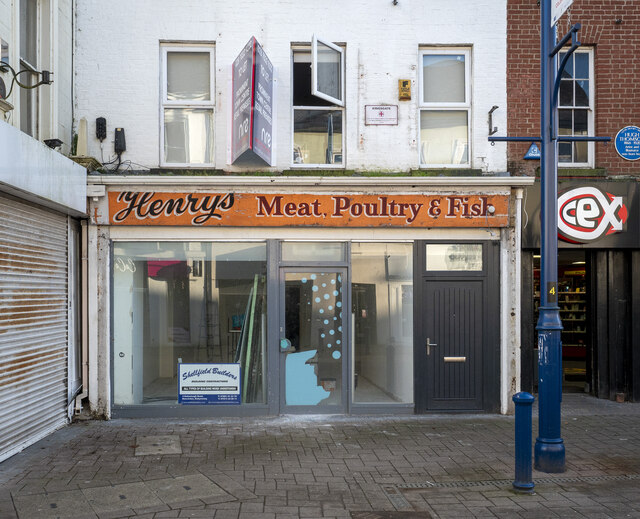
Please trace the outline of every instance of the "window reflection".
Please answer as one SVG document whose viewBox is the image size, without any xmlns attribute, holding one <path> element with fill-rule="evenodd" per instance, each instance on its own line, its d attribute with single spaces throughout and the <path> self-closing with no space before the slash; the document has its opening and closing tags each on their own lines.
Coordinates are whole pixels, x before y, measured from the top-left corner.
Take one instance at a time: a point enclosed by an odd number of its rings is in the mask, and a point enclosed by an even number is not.
<svg viewBox="0 0 640 519">
<path fill-rule="evenodd" d="M 114 244 L 113 277 L 114 405 L 146 404 L 175 404 L 177 400 L 177 363 L 239 363 L 241 370 L 243 403 L 265 402 L 264 362 L 266 343 L 266 246 L 261 243 L 243 243 L 158 242 L 140 243 L 119 242 Z"/>
<path fill-rule="evenodd" d="M 354 403 L 413 403 L 413 279 L 412 244 L 394 243 L 352 243 L 352 306 L 354 347 Z"/>
</svg>

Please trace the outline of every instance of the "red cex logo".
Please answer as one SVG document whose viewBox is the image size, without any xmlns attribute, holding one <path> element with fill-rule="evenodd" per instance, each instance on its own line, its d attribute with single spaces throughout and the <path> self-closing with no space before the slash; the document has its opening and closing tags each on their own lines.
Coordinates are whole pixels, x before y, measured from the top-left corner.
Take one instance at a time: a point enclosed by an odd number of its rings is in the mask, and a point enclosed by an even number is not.
<svg viewBox="0 0 640 519">
<path fill-rule="evenodd" d="M 603 236 L 623 231 L 628 215 L 627 207 L 623 204 L 623 197 L 603 193 L 595 187 L 582 187 L 568 191 L 558 198 L 558 223 L 559 237 L 567 242 L 578 243 L 591 242 Z"/>
</svg>

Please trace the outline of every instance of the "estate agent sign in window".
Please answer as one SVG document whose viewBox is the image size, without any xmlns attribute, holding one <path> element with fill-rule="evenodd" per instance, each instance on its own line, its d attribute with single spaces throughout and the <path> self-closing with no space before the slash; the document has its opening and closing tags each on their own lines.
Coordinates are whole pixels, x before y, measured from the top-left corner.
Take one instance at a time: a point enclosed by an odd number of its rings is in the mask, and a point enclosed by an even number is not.
<svg viewBox="0 0 640 519">
<path fill-rule="evenodd" d="M 420 165 L 428 167 L 469 166 L 470 77 L 470 51 L 463 49 L 439 49 L 421 50 L 420 58 Z"/>
</svg>

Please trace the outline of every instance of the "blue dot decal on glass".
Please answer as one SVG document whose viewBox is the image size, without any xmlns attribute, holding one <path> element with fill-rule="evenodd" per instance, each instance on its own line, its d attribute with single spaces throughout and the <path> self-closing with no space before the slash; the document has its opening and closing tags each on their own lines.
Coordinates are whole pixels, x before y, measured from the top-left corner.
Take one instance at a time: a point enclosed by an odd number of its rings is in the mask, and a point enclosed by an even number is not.
<svg viewBox="0 0 640 519">
<path fill-rule="evenodd" d="M 328 348 L 331 348 L 332 346 L 331 342 L 330 344 L 329 342 L 327 345 Z"/>
<path fill-rule="evenodd" d="M 301 280 L 302 283 L 306 283 L 307 282 L 307 278 L 305 277 L 304 276 Z"/>
<path fill-rule="evenodd" d="M 315 275 L 317 274 L 312 274 L 310 277 L 310 279 L 315 280 L 317 276 Z"/>
<path fill-rule="evenodd" d="M 319 313 L 321 314 L 324 313 L 324 309 L 319 309 Z"/>
<path fill-rule="evenodd" d="M 334 316 L 333 319 L 335 321 L 337 321 L 338 318 Z"/>
<path fill-rule="evenodd" d="M 341 344 L 341 340 L 336 340 L 336 344 L 340 345 Z"/>
<path fill-rule="evenodd" d="M 324 324 L 328 324 L 330 322 L 326 319 L 322 322 L 324 322 Z"/>
<path fill-rule="evenodd" d="M 339 330 L 341 333 L 342 329 L 342 326 L 339 326 L 338 328 L 338 332 Z"/>
<path fill-rule="evenodd" d="M 335 284 L 336 280 L 335 282 L 335 279 L 331 279 L 331 284 Z"/>
<path fill-rule="evenodd" d="M 340 308 L 342 307 L 342 303 L 339 301 L 337 302 L 336 303 L 336 307 Z"/>
<path fill-rule="evenodd" d="M 333 306 L 331 305 L 329 305 L 328 308 L 329 311 L 333 310 Z"/>
<path fill-rule="evenodd" d="M 313 293 L 314 292 L 317 292 L 319 290 L 318 286 L 314 285 L 312 288 Z"/>
<path fill-rule="evenodd" d="M 319 303 L 321 301 L 319 297 L 316 297 L 314 301 L 317 303 Z"/>
<path fill-rule="evenodd" d="M 340 359 L 341 355 L 340 351 L 334 350 L 332 354 L 332 357 L 337 360 Z"/>
<path fill-rule="evenodd" d="M 338 296 L 339 294 L 340 293 L 336 290 L 334 290 L 333 293 L 334 296 Z"/>
<path fill-rule="evenodd" d="M 323 289 L 324 288 L 328 285 L 327 284 L 323 282 L 322 285 Z"/>
<path fill-rule="evenodd" d="M 330 330 L 329 333 L 330 335 L 334 335 L 335 333 L 335 331 L 334 330 Z"/>
<path fill-rule="evenodd" d="M 325 300 L 328 300 L 330 298 L 329 294 L 324 294 L 324 296 L 323 296 Z"/>
<path fill-rule="evenodd" d="M 321 338 L 325 338 L 326 335 L 323 333 L 321 334 Z"/>
<path fill-rule="evenodd" d="M 341 282 L 341 275 L 338 275 L 338 281 Z"/>
</svg>

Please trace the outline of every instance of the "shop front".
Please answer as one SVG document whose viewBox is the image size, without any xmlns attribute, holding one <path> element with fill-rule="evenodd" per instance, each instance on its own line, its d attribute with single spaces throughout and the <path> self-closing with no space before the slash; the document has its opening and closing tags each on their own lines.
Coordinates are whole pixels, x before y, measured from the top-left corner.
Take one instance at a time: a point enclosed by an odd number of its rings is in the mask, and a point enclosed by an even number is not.
<svg viewBox="0 0 640 519">
<path fill-rule="evenodd" d="M 637 181 L 566 180 L 559 181 L 558 214 L 558 302 L 563 328 L 561 336 L 563 365 L 562 386 L 565 392 L 587 392 L 601 398 L 640 401 L 640 331 L 638 323 L 640 319 L 640 214 Z M 534 391 L 537 385 L 537 355 L 535 330 L 539 300 L 540 267 L 539 238 L 540 188 L 538 184 L 528 188 L 523 225 L 522 390 Z"/>
<path fill-rule="evenodd" d="M 519 299 L 512 282 L 519 276 L 518 194 L 529 179 L 497 178 L 457 179 L 309 179 L 228 177 L 197 179 L 104 176 L 91 178 L 92 218 L 89 234 L 96 261 L 89 278 L 94 290 L 90 307 L 98 323 L 90 342 L 96 361 L 90 367 L 94 410 L 109 416 L 179 416 L 270 415 L 304 413 L 421 413 L 433 411 L 508 411 L 509 392 L 518 375 L 511 360 L 517 356 L 519 323 L 513 316 Z"/>
</svg>

